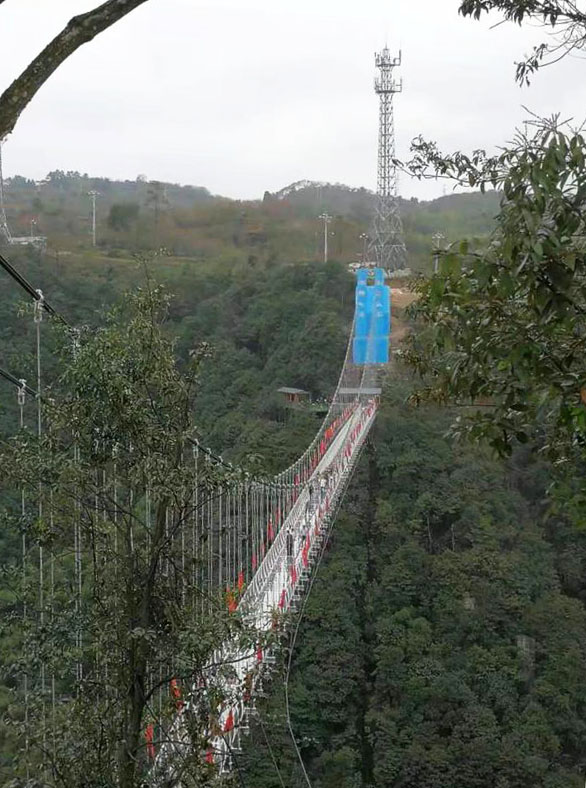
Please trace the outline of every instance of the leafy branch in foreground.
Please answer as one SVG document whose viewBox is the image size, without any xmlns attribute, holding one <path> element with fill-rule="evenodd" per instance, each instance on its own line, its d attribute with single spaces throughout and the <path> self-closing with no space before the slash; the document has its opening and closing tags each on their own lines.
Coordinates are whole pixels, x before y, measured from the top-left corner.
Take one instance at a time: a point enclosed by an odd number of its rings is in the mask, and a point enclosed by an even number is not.
<svg viewBox="0 0 586 788">
<path fill-rule="evenodd" d="M 586 163 L 584 137 L 578 132 L 566 133 L 554 120 L 540 123 L 533 138 L 518 134 L 515 145 L 496 158 L 441 157 L 434 147 L 430 166 L 475 184 L 489 181 L 502 189 L 502 200 L 495 230 L 484 248 L 475 248 L 465 240 L 442 253 L 438 275 L 419 283 L 419 297 L 411 312 L 425 329 L 411 336 L 403 356 L 423 377 L 426 385 L 417 393 L 417 399 L 452 400 L 490 404 L 489 409 L 475 409 L 459 418 L 454 432 L 485 438 L 501 453 L 509 453 L 513 439 L 524 442 L 538 434 L 558 461 L 583 448 L 586 438 L 586 228 Z"/>
<path fill-rule="evenodd" d="M 470 16 L 477 20 L 485 13 L 496 11 L 502 14 L 504 21 L 513 22 L 520 25 L 527 21 L 536 22 L 549 29 L 556 43 L 543 42 L 533 48 L 531 53 L 516 65 L 516 82 L 528 84 L 531 76 L 542 67 L 553 64 L 574 51 L 584 49 L 586 42 L 586 13 L 580 9 L 574 0 L 461 0 L 459 11 L 463 16 Z"/>
<path fill-rule="evenodd" d="M 237 617 L 228 615 L 222 593 L 200 583 L 203 547 L 210 535 L 197 527 L 201 506 L 213 506 L 218 487 L 231 481 L 230 473 L 210 462 L 194 465 L 192 440 L 195 436 L 193 417 L 200 354 L 195 352 L 185 373 L 178 368 L 164 328 L 168 299 L 160 289 L 146 289 L 128 297 L 121 308 L 111 310 L 99 331 L 84 331 L 73 358 L 69 340 L 64 346 L 62 379 L 43 397 L 41 437 L 25 429 L 1 446 L 0 461 L 3 501 L 15 501 L 13 516 L 22 532 L 23 555 L 14 561 L 13 594 L 4 633 L 12 640 L 11 664 L 3 666 L 13 687 L 19 688 L 11 712 L 11 728 L 21 736 L 22 751 L 13 766 L 15 774 L 33 776 L 47 786 L 117 786 L 130 788 L 143 784 L 152 760 L 145 741 L 145 728 L 153 726 L 158 748 L 172 735 L 176 705 L 169 690 L 177 681 L 186 691 L 209 679 L 206 669 L 211 653 L 229 638 L 250 638 Z M 213 771 L 203 758 L 212 713 L 222 701 L 222 684 L 207 686 L 211 705 L 196 714 L 194 704 L 182 715 L 190 735 L 190 747 L 183 747 L 186 762 L 174 765 L 182 785 L 208 785 Z"/>
</svg>

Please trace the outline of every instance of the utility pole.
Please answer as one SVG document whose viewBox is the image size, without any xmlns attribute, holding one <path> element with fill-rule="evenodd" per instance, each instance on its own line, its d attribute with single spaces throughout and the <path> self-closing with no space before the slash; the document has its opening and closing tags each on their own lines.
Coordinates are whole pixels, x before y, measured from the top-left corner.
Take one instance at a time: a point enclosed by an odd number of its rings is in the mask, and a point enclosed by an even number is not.
<svg viewBox="0 0 586 788">
<path fill-rule="evenodd" d="M 393 109 L 393 95 L 402 91 L 402 82 L 396 82 L 393 76 L 393 69 L 401 64 L 401 54 L 397 57 L 391 57 L 387 46 L 375 56 L 375 64 L 380 73 L 374 83 L 374 88 L 379 98 L 379 126 L 378 149 L 377 198 L 370 251 L 377 266 L 391 272 L 406 267 L 407 258 L 397 197 L 397 177 L 395 160 L 395 139 Z"/>
<path fill-rule="evenodd" d="M 362 240 L 362 262 L 364 266 L 367 260 L 367 253 L 368 243 L 370 239 L 367 233 L 362 233 L 359 235 L 359 239 Z"/>
<path fill-rule="evenodd" d="M 92 246 L 95 247 L 96 245 L 96 198 L 101 194 L 94 190 L 87 192 L 92 201 Z"/>
<path fill-rule="evenodd" d="M 324 264 L 328 259 L 328 224 L 332 221 L 332 217 L 327 212 L 323 212 L 318 218 L 323 220 L 324 226 Z"/>
<path fill-rule="evenodd" d="M 441 242 L 445 240 L 445 236 L 440 232 L 436 232 L 432 237 L 434 252 L 433 256 L 433 260 L 434 274 L 438 273 L 439 261 L 439 254 L 443 246 Z"/>
</svg>

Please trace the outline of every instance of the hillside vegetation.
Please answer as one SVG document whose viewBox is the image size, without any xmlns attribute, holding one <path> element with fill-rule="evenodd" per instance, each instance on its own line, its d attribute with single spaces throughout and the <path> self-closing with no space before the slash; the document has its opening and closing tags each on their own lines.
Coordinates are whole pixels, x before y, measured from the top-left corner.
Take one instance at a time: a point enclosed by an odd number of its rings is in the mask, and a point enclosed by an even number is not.
<svg viewBox="0 0 586 788">
<path fill-rule="evenodd" d="M 7 180 L 5 192 L 8 221 L 14 235 L 45 234 L 52 255 L 69 257 L 87 251 L 91 245 L 91 202 L 88 191 L 97 190 L 97 249 L 110 258 L 163 247 L 172 255 L 197 261 L 209 260 L 230 265 L 236 262 L 259 263 L 315 261 L 323 258 L 323 228 L 317 217 L 326 209 L 334 218 L 330 226 L 329 254 L 331 258 L 347 263 L 359 259 L 363 253 L 362 233 L 368 233 L 373 204 L 373 194 L 365 189 L 353 189 L 341 185 L 302 183 L 292 185 L 274 194 L 266 193 L 261 201 L 239 201 L 213 196 L 204 188 L 149 181 L 143 176 L 123 182 L 54 170 L 39 184 L 18 176 Z M 449 239 L 464 235 L 484 237 L 490 230 L 498 207 L 498 194 L 483 194 L 451 194 L 430 202 L 400 201 L 411 268 L 418 271 L 428 268 L 433 234 L 440 231 Z"/>
<path fill-rule="evenodd" d="M 518 450 L 508 463 L 495 461 L 482 449 L 451 444 L 445 437 L 452 413 L 430 407 L 415 411 L 404 404 L 411 386 L 396 369 L 387 385 L 375 431 L 334 528 L 330 547 L 309 599 L 295 647 L 290 683 L 291 722 L 314 788 L 495 788 L 582 788 L 586 764 L 583 750 L 586 702 L 582 678 L 586 665 L 586 622 L 583 573 L 586 539 L 558 516 L 544 520 L 544 496 L 549 474 L 528 450 Z M 302 785 L 303 779 L 286 723 L 282 685 L 288 652 L 276 673 L 271 695 L 261 708 L 264 730 L 257 724 L 241 759 L 257 788 L 279 788 L 281 783 L 266 743 L 268 739 L 285 785 Z"/>
<path fill-rule="evenodd" d="M 584 768 L 586 618 L 583 611 L 585 539 L 562 517 L 546 519 L 543 501 L 549 473 L 526 449 L 518 449 L 507 463 L 493 460 L 481 449 L 451 444 L 444 436 L 452 414 L 432 407 L 415 412 L 405 404 L 412 385 L 405 372 L 393 366 L 386 384 L 381 415 L 335 528 L 296 642 L 290 688 L 292 724 L 315 788 L 494 788 L 579 788 Z M 212 352 L 201 371 L 195 418 L 203 440 L 226 457 L 269 472 L 280 469 L 301 452 L 319 424 L 320 415 L 309 408 L 288 409 L 276 390 L 282 384 L 308 389 L 315 400 L 332 394 L 352 318 L 354 280 L 346 264 L 356 256 L 370 194 L 308 185 L 249 204 L 211 197 L 205 190 L 166 189 L 168 203 L 154 207 L 147 183 L 112 184 L 61 174 L 40 187 L 14 180 L 9 185 L 9 217 L 23 232 L 35 199 L 40 231 L 49 236 L 46 255 L 30 248 L 4 249 L 19 268 L 73 324 L 99 325 L 104 307 L 118 301 L 125 290 L 159 280 L 174 294 L 166 327 L 182 360 L 203 341 Z M 256 724 L 239 762 L 244 781 L 259 788 L 282 785 L 266 741 L 287 786 L 301 777 L 284 715 L 281 672 L 277 671 L 262 712 L 264 731 Z M 497 196 L 455 195 L 434 202 L 404 204 L 408 243 L 419 268 L 429 265 L 430 233 L 436 230 L 480 236 L 488 231 Z M 30 305 L 22 313 L 22 294 L 3 276 L 0 292 L 2 366 L 34 382 L 33 327 Z M 317 204 L 336 214 L 333 261 L 320 261 Z M 90 248 L 85 216 L 89 187 L 102 191 L 97 249 Z M 9 777 L 20 745 L 6 726 L 0 737 L 3 775 Z M 15 428 L 15 392 L 3 387 L 0 418 L 4 435 Z M 19 533 L 6 529 L 0 547 L 5 560 L 18 557 Z M 133 255 L 154 245 L 154 233 L 167 249 L 144 263 Z M 47 342 L 42 368 L 48 384 L 58 371 Z M 139 208 L 115 227 L 116 205 L 135 202 Z M 11 682 L 0 690 L 0 715 L 11 706 Z M 10 641 L 3 642 L 2 662 L 10 664 Z"/>
</svg>

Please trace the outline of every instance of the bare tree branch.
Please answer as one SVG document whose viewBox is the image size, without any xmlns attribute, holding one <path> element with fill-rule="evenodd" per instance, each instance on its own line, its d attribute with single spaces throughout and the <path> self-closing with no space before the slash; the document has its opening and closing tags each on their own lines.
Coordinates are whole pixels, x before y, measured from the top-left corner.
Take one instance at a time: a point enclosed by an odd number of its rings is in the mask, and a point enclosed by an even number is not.
<svg viewBox="0 0 586 788">
<path fill-rule="evenodd" d="M 64 61 L 80 47 L 111 26 L 147 0 L 108 0 L 105 3 L 90 11 L 72 18 L 66 26 L 41 52 L 5 91 L 0 97 L 0 140 L 7 136 L 14 128 L 17 121 L 24 109 L 47 80 Z"/>
</svg>

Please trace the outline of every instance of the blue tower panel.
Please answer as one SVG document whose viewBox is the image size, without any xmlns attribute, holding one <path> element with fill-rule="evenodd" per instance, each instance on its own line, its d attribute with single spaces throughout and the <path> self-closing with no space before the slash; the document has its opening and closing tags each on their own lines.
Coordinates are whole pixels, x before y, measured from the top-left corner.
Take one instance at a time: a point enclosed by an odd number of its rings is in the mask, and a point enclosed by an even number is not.
<svg viewBox="0 0 586 788">
<path fill-rule="evenodd" d="M 374 363 L 388 363 L 389 359 L 389 341 L 388 336 L 380 336 L 375 338 L 374 345 Z"/>
<path fill-rule="evenodd" d="M 378 267 L 374 272 L 374 284 L 368 284 L 368 278 L 369 272 L 365 269 L 360 269 L 357 273 L 357 280 L 355 300 L 355 315 L 353 353 L 353 362 L 360 365 L 369 364 L 387 363 L 389 356 L 389 336 L 391 327 L 390 298 L 390 289 L 384 283 L 385 272 Z"/>
<path fill-rule="evenodd" d="M 355 336 L 363 336 L 367 335 L 370 322 L 369 317 L 367 303 L 368 305 L 368 288 L 364 285 L 360 285 L 356 288 L 355 309 Z"/>
<path fill-rule="evenodd" d="M 367 349 L 367 337 L 362 337 L 360 338 L 355 338 L 353 342 L 353 363 L 360 365 L 367 363 L 367 357 L 366 359 Z"/>
<path fill-rule="evenodd" d="M 373 285 L 366 288 L 366 300 L 368 321 L 367 328 L 367 334 L 370 334 L 371 330 L 372 330 L 373 320 L 374 298 L 375 294 Z"/>
<path fill-rule="evenodd" d="M 375 286 L 371 289 L 377 290 L 374 297 L 374 301 L 375 307 L 371 325 L 373 334 L 377 335 L 388 335 L 390 331 L 390 321 L 389 288 L 382 286 Z"/>
</svg>

